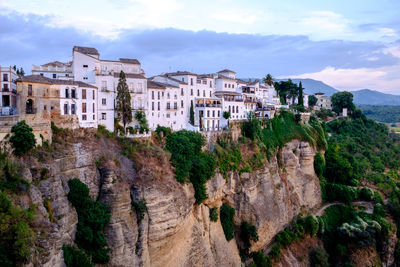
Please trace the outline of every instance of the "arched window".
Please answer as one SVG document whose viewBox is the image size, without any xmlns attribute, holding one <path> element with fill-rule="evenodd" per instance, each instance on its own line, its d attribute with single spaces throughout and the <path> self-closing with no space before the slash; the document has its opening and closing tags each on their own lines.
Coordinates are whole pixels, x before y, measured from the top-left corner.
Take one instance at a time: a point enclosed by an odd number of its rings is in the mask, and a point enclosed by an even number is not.
<svg viewBox="0 0 400 267">
<path fill-rule="evenodd" d="M 236 113 L 239 113 L 239 107 L 237 105 L 236 109 Z"/>
<path fill-rule="evenodd" d="M 69 89 L 68 86 L 65 90 L 65 98 L 69 98 Z"/>
<path fill-rule="evenodd" d="M 229 104 L 229 112 L 231 112 L 231 106 Z"/>
<path fill-rule="evenodd" d="M 33 104 L 33 100 L 32 99 L 28 99 L 26 102 L 26 114 L 34 114 Z"/>
</svg>

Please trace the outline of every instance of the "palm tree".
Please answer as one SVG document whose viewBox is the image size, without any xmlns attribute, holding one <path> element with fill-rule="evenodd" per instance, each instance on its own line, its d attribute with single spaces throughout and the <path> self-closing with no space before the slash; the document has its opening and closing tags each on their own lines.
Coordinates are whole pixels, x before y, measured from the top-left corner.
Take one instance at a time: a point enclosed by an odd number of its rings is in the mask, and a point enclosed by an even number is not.
<svg viewBox="0 0 400 267">
<path fill-rule="evenodd" d="M 271 74 L 267 74 L 266 78 L 265 76 L 263 80 L 264 83 L 270 85 L 268 86 L 272 86 L 274 82 L 273 83 L 273 78 Z"/>
</svg>

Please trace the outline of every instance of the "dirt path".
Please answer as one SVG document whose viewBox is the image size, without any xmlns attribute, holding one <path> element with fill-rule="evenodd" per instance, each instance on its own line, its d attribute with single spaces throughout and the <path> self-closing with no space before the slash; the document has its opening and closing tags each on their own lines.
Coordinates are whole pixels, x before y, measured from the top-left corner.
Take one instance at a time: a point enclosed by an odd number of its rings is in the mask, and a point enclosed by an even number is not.
<svg viewBox="0 0 400 267">
<path fill-rule="evenodd" d="M 362 206 L 366 208 L 365 212 L 371 214 L 373 213 L 373 210 L 374 206 L 372 202 L 364 201 L 355 201 L 351 203 L 353 205 Z M 320 207 L 314 214 L 314 215 L 318 216 L 322 216 L 324 212 L 328 207 L 338 205 L 345 204 L 341 202 L 333 202 L 331 203 L 327 203 Z"/>
</svg>

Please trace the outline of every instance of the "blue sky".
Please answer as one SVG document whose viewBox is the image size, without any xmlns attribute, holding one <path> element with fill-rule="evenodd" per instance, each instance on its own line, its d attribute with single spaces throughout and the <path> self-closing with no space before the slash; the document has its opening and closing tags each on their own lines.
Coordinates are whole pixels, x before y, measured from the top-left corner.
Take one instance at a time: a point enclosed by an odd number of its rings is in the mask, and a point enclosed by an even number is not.
<svg viewBox="0 0 400 267">
<path fill-rule="evenodd" d="M 47 0 L 0 0 L 0 65 L 18 65 L 30 70 L 32 64 L 41 64 L 54 60 L 71 60 L 72 45 L 94 46 L 100 51 L 101 57 L 109 59 L 123 57 L 139 58 L 148 76 L 168 71 L 187 70 L 200 73 L 211 72 L 227 67 L 235 70 L 240 77 L 261 77 L 268 73 L 276 77 L 291 77 L 312 78 L 321 80 L 341 90 L 351 90 L 367 88 L 400 95 L 400 19 L 398 15 L 400 1 L 396 0 L 340 0 L 332 1 L 310 0 L 260 1 L 209 0 L 197 1 L 173 0 L 71 0 L 67 1 Z"/>
</svg>

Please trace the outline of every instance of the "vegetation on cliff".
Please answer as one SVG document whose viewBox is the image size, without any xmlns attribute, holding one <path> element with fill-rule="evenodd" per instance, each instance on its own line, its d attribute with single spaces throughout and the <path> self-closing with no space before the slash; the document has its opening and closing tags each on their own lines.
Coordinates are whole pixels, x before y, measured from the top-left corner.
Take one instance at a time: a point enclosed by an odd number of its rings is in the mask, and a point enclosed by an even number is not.
<svg viewBox="0 0 400 267">
<path fill-rule="evenodd" d="M 84 250 L 86 254 L 90 256 L 93 263 L 106 264 L 109 260 L 109 250 L 107 247 L 107 242 L 102 231 L 105 226 L 109 223 L 110 217 L 110 211 L 107 206 L 97 201 L 93 201 L 89 196 L 89 190 L 87 186 L 78 179 L 72 179 L 67 182 L 70 189 L 68 195 L 68 199 L 76 209 L 78 216 L 77 233 L 76 231 L 75 241 L 79 248 Z M 76 256 L 82 257 L 82 253 L 79 253 L 71 249 L 64 249 L 64 252 L 68 253 L 67 260 Z M 76 261 L 74 258 L 72 261 Z"/>
</svg>

